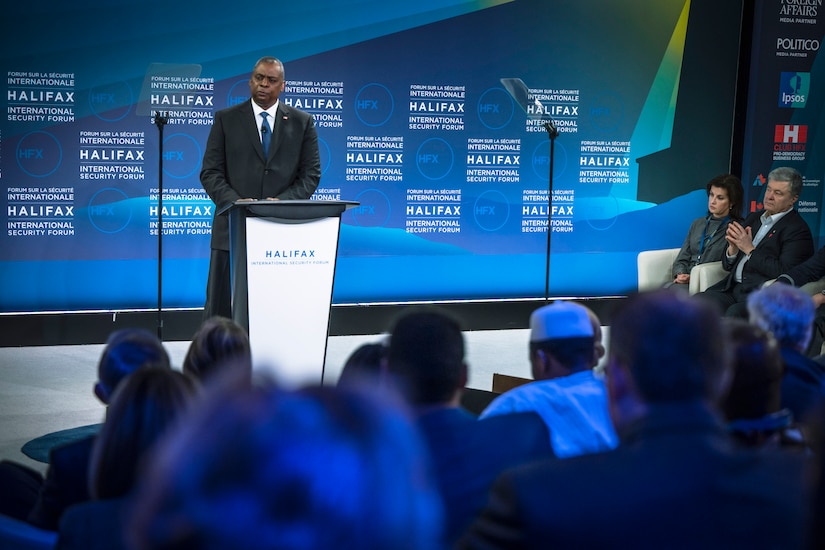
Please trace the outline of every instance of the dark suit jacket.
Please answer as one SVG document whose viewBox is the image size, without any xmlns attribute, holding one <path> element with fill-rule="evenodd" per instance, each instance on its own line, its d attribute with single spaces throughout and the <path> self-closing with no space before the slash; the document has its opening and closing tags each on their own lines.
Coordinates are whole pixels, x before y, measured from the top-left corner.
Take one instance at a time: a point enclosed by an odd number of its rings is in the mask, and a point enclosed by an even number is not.
<svg viewBox="0 0 825 550">
<path fill-rule="evenodd" d="M 774 548 L 802 548 L 807 526 L 807 471 L 812 457 L 804 453 L 773 449 L 748 450 L 734 445 L 718 421 L 703 404 L 652 405 L 648 417 L 623 435 L 621 446 L 613 451 L 527 465 L 506 471 L 495 483 L 488 506 L 460 544 L 461 548 Z"/>
<path fill-rule="evenodd" d="M 825 247 L 822 247 L 809 259 L 786 272 L 777 280 L 787 282 L 795 286 L 801 286 L 810 282 L 816 281 L 825 276 Z"/>
<path fill-rule="evenodd" d="M 782 381 L 781 394 L 781 407 L 790 409 L 793 414 L 795 420 L 804 423 L 812 422 L 811 415 L 816 414 L 825 400 L 825 366 L 795 350 L 783 347 L 781 351 L 785 369 Z"/>
<path fill-rule="evenodd" d="M 447 407 L 427 410 L 418 416 L 417 424 L 429 448 L 445 510 L 445 530 L 447 546 L 451 546 L 465 530 L 482 509 L 493 481 L 505 468 L 540 458 L 554 459 L 546 425 L 536 413 L 522 413 L 498 416 L 480 420 L 462 408 Z"/>
<path fill-rule="evenodd" d="M 229 250 L 228 217 L 217 215 L 217 211 L 242 198 L 308 199 L 318 186 L 320 179 L 320 160 L 315 122 L 310 114 L 280 103 L 275 118 L 269 153 L 265 160 L 258 128 L 250 101 L 216 112 L 205 150 L 200 178 L 202 185 L 216 205 L 216 213 L 213 221 L 211 247 L 215 249 Z"/>
<path fill-rule="evenodd" d="M 46 476 L 36 503 L 30 512 L 28 518 L 29 523 L 44 529 L 57 531 L 61 514 L 69 507 L 80 502 L 84 502 L 90 499 L 88 484 L 88 469 L 93 447 L 95 436 L 90 436 L 55 448 L 50 451 L 49 465 Z"/>
<path fill-rule="evenodd" d="M 796 210 L 792 209 L 788 214 L 781 218 L 755 248 L 744 267 L 742 284 L 745 291 L 749 292 L 760 287 L 767 281 L 775 278 L 808 259 L 814 252 L 812 235 L 809 227 Z M 722 257 L 722 267 L 731 272 L 722 280 L 709 289 L 727 291 L 731 289 L 735 281 L 735 267 L 745 256 L 741 251 L 731 262 L 724 253 Z M 754 237 L 762 225 L 760 218 L 763 212 L 759 211 L 750 214 L 741 225 L 750 228 Z"/>
</svg>

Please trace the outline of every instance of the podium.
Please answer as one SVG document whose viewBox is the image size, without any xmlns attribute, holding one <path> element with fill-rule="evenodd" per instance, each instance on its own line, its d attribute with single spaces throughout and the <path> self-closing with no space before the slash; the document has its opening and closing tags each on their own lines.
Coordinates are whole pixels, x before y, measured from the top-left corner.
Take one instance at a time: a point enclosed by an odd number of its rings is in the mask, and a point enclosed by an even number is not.
<svg viewBox="0 0 825 550">
<path fill-rule="evenodd" d="M 347 201 L 283 200 L 275 201 L 260 200 L 256 201 L 238 201 L 220 210 L 219 214 L 228 216 L 230 245 L 231 303 L 233 320 L 248 330 L 255 374 L 271 374 L 281 384 L 288 387 L 322 383 L 323 379 L 341 214 L 360 203 Z"/>
</svg>

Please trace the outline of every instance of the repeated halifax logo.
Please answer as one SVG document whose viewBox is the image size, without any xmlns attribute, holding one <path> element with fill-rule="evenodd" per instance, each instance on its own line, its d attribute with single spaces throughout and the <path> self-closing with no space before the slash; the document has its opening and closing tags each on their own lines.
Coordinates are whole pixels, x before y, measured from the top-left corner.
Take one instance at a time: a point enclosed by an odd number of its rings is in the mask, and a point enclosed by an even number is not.
<svg viewBox="0 0 825 550">
<path fill-rule="evenodd" d="M 778 106 L 782 108 L 805 108 L 810 91 L 810 72 L 782 72 L 780 78 L 780 85 Z"/>
</svg>

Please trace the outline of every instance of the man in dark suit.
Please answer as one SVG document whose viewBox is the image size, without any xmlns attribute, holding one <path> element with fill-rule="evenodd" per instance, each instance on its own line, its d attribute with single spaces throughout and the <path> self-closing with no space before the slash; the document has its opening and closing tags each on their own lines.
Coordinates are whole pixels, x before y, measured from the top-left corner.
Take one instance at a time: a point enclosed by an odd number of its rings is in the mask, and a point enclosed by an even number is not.
<svg viewBox="0 0 825 550">
<path fill-rule="evenodd" d="M 807 224 L 793 207 L 801 192 L 803 183 L 801 174 L 793 168 L 779 167 L 769 173 L 763 201 L 764 211 L 751 213 L 742 224 L 734 221 L 729 223 L 726 235 L 728 246 L 722 261 L 723 268 L 730 272 L 728 276 L 705 291 L 702 296 L 714 302 L 726 316 L 747 318 L 746 298 L 749 293 L 809 258 L 814 252 L 811 231 Z"/>
<path fill-rule="evenodd" d="M 280 103 L 279 96 L 285 85 L 283 64 L 274 57 L 263 57 L 256 63 L 249 81 L 251 101 L 216 112 L 205 150 L 200 177 L 202 185 L 216 206 L 212 229 L 210 263 L 204 319 L 217 315 L 231 318 L 230 297 L 228 220 L 226 216 L 217 216 L 217 211 L 237 201 L 265 199 L 272 200 L 309 199 L 320 182 L 320 161 L 316 128 L 313 118 L 310 114 Z"/>
<path fill-rule="evenodd" d="M 737 446 L 728 435 L 714 407 L 726 390 L 730 368 L 721 317 L 709 303 L 670 290 L 632 296 L 613 315 L 606 372 L 611 412 L 621 443 L 615 450 L 554 461 L 524 465 L 506 471 L 495 483 L 487 507 L 459 545 L 463 548 L 803 548 L 807 517 L 807 469 L 810 456 L 778 449 L 755 450 Z"/>
<path fill-rule="evenodd" d="M 450 547 L 481 510 L 493 480 L 505 468 L 533 459 L 546 458 L 554 461 L 547 427 L 536 413 L 517 413 L 480 420 L 459 406 L 461 394 L 467 381 L 467 366 L 464 360 L 464 340 L 459 324 L 439 310 L 416 309 L 402 315 L 392 329 L 386 359 L 387 371 L 413 408 L 418 426 L 429 449 L 445 511 L 445 547 Z"/>
</svg>

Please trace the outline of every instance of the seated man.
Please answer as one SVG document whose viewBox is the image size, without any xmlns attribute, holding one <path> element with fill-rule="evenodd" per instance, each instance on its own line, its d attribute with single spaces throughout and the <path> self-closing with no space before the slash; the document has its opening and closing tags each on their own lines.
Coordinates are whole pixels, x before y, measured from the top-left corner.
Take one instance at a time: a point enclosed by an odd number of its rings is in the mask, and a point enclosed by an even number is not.
<svg viewBox="0 0 825 550">
<path fill-rule="evenodd" d="M 540 415 L 549 429 L 554 452 L 559 458 L 612 449 L 617 445 L 617 438 L 609 416 L 605 384 L 593 371 L 604 351 L 601 341 L 600 323 L 595 315 L 583 306 L 568 301 L 557 301 L 533 312 L 531 316 L 529 354 L 534 381 L 508 391 L 497 398 L 482 412 L 481 419 L 518 412 L 534 412 Z"/>
<path fill-rule="evenodd" d="M 631 296 L 613 317 L 606 370 L 611 414 L 622 441 L 616 450 L 562 460 L 533 463 L 508 470 L 496 482 L 484 512 L 463 539 L 460 548 L 786 548 L 803 548 L 807 526 L 809 455 L 768 448 L 755 450 L 738 446 L 729 437 L 714 408 L 724 394 L 729 376 L 729 360 L 719 314 L 711 305 L 678 292 L 662 291 Z"/>
<path fill-rule="evenodd" d="M 809 226 L 793 207 L 801 192 L 803 183 L 801 174 L 793 168 L 781 167 L 770 171 L 763 200 L 764 211 L 751 213 L 741 224 L 733 220 L 729 223 L 726 233 L 728 246 L 722 259 L 722 267 L 729 272 L 728 276 L 709 288 L 700 295 L 715 303 L 724 315 L 747 318 L 746 298 L 749 293 L 809 258 L 813 253 L 813 240 Z"/>
<path fill-rule="evenodd" d="M 791 410 L 795 419 L 803 423 L 811 422 L 818 406 L 824 400 L 825 366 L 804 355 L 811 337 L 815 310 L 812 298 L 799 288 L 781 284 L 772 284 L 753 293 L 748 297 L 747 304 L 751 323 L 773 334 L 779 343 L 784 367 L 781 396 L 782 406 Z"/>
<path fill-rule="evenodd" d="M 458 405 L 467 379 L 467 367 L 464 357 L 465 349 L 463 335 L 457 322 L 439 310 L 417 309 L 404 313 L 392 328 L 387 353 L 386 366 L 389 375 L 413 407 L 418 426 L 429 448 L 445 510 L 445 542 L 449 548 L 482 509 L 493 481 L 505 468 L 528 460 L 552 456 L 547 429 L 537 415 L 529 413 L 500 416 L 479 420 Z"/>
</svg>

